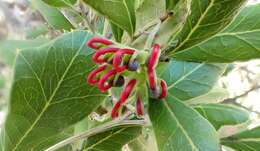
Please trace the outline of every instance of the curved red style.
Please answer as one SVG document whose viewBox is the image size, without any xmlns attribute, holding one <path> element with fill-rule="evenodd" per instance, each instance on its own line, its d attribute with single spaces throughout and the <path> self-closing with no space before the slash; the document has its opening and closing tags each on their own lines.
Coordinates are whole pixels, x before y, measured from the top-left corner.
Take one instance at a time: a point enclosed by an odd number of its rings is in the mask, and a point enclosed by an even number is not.
<svg viewBox="0 0 260 151">
<path fill-rule="evenodd" d="M 157 61 L 159 57 L 160 51 L 160 45 L 159 44 L 155 44 L 153 47 L 153 50 L 150 56 L 148 63 L 148 69 L 153 69 L 154 68 Z"/>
<path fill-rule="evenodd" d="M 163 80 L 162 79 L 160 83 L 161 87 L 161 94 L 159 98 L 159 99 L 163 99 L 164 98 L 167 96 L 167 85 L 165 81 Z"/>
<path fill-rule="evenodd" d="M 111 112 L 111 116 L 113 120 L 114 119 L 118 117 L 118 110 L 120 109 L 121 105 L 120 101 L 118 101 L 114 106 Z"/>
<path fill-rule="evenodd" d="M 136 103 L 136 110 L 137 116 L 142 116 L 143 114 L 143 107 L 141 97 L 138 95 Z"/>
<path fill-rule="evenodd" d="M 156 88 L 156 75 L 154 74 L 156 74 L 154 69 L 149 69 L 148 67 L 148 77 L 150 88 L 150 89 L 155 90 Z"/>
<path fill-rule="evenodd" d="M 107 61 L 106 59 L 102 58 L 100 58 L 101 56 L 106 54 L 109 53 L 114 53 L 118 51 L 120 49 L 118 48 L 106 48 L 102 49 L 98 51 L 92 56 L 92 60 L 97 63 L 103 63 Z"/>
<path fill-rule="evenodd" d="M 124 104 L 134 88 L 137 82 L 137 80 L 135 79 L 133 79 L 129 81 L 121 94 L 119 101 L 122 103 L 120 104 Z"/>
<path fill-rule="evenodd" d="M 99 79 L 95 79 L 96 75 L 101 72 L 105 70 L 107 66 L 106 64 L 104 65 L 102 65 L 95 69 L 89 74 L 87 78 L 87 82 L 91 85 L 93 85 L 99 82 Z"/>
<path fill-rule="evenodd" d="M 107 46 L 113 44 L 111 41 L 98 37 L 94 37 L 87 42 L 87 46 L 88 46 L 93 49 L 97 49 L 96 50 L 100 48 L 100 46 L 94 44 L 102 44 Z"/>
<path fill-rule="evenodd" d="M 122 60 L 122 59 L 125 54 L 129 55 L 133 55 L 135 51 L 131 49 L 127 49 L 127 48 L 125 49 L 121 49 L 115 53 L 113 60 L 113 65 L 118 71 L 123 70 L 121 69 L 125 66 L 126 67 L 125 65 L 121 66 L 120 67 Z"/>
<path fill-rule="evenodd" d="M 100 91 L 105 92 L 113 86 L 113 79 L 110 81 L 108 81 L 110 77 L 114 78 L 113 75 L 114 77 L 117 73 L 118 72 L 114 69 L 110 70 L 101 77 L 99 82 L 98 85 L 98 89 L 99 87 Z M 108 82 L 108 84 L 105 83 Z"/>
</svg>

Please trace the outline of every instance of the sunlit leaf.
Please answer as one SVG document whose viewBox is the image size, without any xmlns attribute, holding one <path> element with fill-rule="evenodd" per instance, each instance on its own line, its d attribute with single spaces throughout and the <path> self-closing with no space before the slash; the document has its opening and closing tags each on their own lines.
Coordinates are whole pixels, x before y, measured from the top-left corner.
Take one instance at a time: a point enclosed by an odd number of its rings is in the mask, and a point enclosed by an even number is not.
<svg viewBox="0 0 260 151">
<path fill-rule="evenodd" d="M 8 65 L 12 66 L 14 62 L 16 55 L 18 51 L 26 48 L 30 48 L 37 47 L 43 44 L 48 42 L 49 40 L 43 37 L 32 40 L 9 40 L 1 41 L 0 44 L 0 61 Z"/>
<path fill-rule="evenodd" d="M 133 33 L 134 35 L 136 22 L 135 11 L 135 0 L 108 0 L 110 1 L 104 0 L 84 0 L 84 2 L 90 6 L 98 12 L 106 17 L 113 23 L 122 29 L 126 30 L 132 37 Z"/>
<path fill-rule="evenodd" d="M 1 133 L 5 143 L 4 148 L 7 150 L 17 151 L 24 150 L 43 150 L 68 136 L 61 133 L 67 128 L 72 125 L 83 119 L 99 106 L 103 101 L 106 95 L 100 93 L 96 87 L 90 87 L 85 81 L 86 76 L 96 65 L 90 61 L 93 51 L 84 44 L 93 36 L 87 32 L 79 31 L 66 34 L 41 47 L 27 49 L 20 52 L 17 58 L 9 105 L 9 111 L 5 125 L 5 129 Z"/>
<path fill-rule="evenodd" d="M 188 100 L 202 95 L 207 93 L 214 87 L 216 82 L 218 79 L 222 74 L 223 73 L 226 66 L 225 64 L 212 64 L 196 63 L 180 61 L 171 61 L 164 70 L 160 73 L 160 77 L 165 80 L 168 86 L 168 89 L 169 93 L 177 99 L 184 101 L 188 101 Z"/>
<path fill-rule="evenodd" d="M 50 6 L 46 4 L 41 0 L 30 0 L 30 1 L 35 8 L 40 12 L 48 24 L 55 29 L 62 30 L 70 30 L 74 28 L 73 26 L 65 16 L 56 8 Z"/>
<path fill-rule="evenodd" d="M 84 151 L 105 150 L 104 151 L 110 150 L 113 151 L 121 151 L 123 146 L 133 140 L 140 136 L 142 131 L 142 127 L 138 126 L 125 126 L 123 127 L 114 127 L 114 128 L 110 130 L 96 135 L 92 137 L 88 138 L 87 142 L 84 148 Z"/>
<path fill-rule="evenodd" d="M 73 5 L 78 1 L 76 0 L 43 0 L 44 2 L 52 6 L 59 7 L 69 6 Z"/>
<path fill-rule="evenodd" d="M 201 43 L 182 51 L 177 52 L 174 57 L 184 60 L 196 61 L 219 62 L 224 62 L 243 61 L 256 58 L 260 58 L 260 42 L 259 38 L 260 34 L 260 21 L 255 18 L 260 18 L 260 4 L 257 5 L 249 6 L 243 9 L 240 14 L 236 18 L 229 27 L 222 32 L 212 37 L 206 41 Z"/>
<path fill-rule="evenodd" d="M 247 112 L 237 107 L 228 105 L 220 104 L 202 104 L 200 105 L 195 105 L 194 108 L 204 117 L 217 129 L 221 128 L 221 126 L 228 125 L 234 125 L 244 123 L 248 121 L 249 120 L 249 116 Z"/>
<path fill-rule="evenodd" d="M 224 29 L 233 19 L 242 5 L 247 1 L 245 0 L 202 0 L 192 0 L 191 11 L 181 32 L 172 40 L 173 42 L 178 41 L 177 47 L 173 46 L 168 46 L 171 48 L 167 49 L 167 54 L 173 56 L 175 52 L 181 51 L 201 42 L 209 38 Z"/>
<path fill-rule="evenodd" d="M 215 151 L 219 151 L 220 146 L 219 145 L 219 141 L 215 130 L 213 126 L 205 119 L 198 113 L 190 107 L 183 104 L 183 103 L 168 95 L 166 99 L 160 101 L 158 100 L 150 100 L 149 114 L 155 134 L 158 146 L 158 151 Z"/>
<path fill-rule="evenodd" d="M 223 138 L 221 141 L 222 144 L 226 146 L 230 147 L 236 150 L 237 151 L 258 151 L 260 147 L 260 127 L 256 127 L 256 128 L 249 130 L 244 131 L 240 133 L 236 134 L 226 138 Z"/>
</svg>

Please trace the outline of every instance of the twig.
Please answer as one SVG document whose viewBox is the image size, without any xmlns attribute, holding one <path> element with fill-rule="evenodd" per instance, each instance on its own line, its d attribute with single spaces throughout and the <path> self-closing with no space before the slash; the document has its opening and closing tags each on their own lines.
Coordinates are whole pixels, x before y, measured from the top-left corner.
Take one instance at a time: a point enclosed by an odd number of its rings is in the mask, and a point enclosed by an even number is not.
<svg viewBox="0 0 260 151">
<path fill-rule="evenodd" d="M 260 115 L 260 112 L 254 110 L 241 104 L 236 102 L 237 99 L 247 96 L 249 93 L 258 89 L 260 89 L 260 88 L 259 84 L 258 86 L 254 86 L 240 95 L 236 96 L 232 98 L 225 99 L 222 103 L 227 104 L 233 104 L 242 108 L 246 110 L 257 114 Z"/>
<path fill-rule="evenodd" d="M 145 50 L 149 50 L 151 47 L 153 43 L 155 37 L 160 28 L 161 24 L 161 22 L 160 20 L 151 32 L 148 37 L 145 44 L 144 49 Z"/>
<path fill-rule="evenodd" d="M 165 21 L 168 17 L 173 15 L 173 12 L 169 11 L 171 12 L 168 12 L 159 18 L 157 18 L 153 20 L 150 22 L 149 21 L 146 25 L 145 24 L 143 28 L 138 31 L 137 32 L 134 36 L 133 39 L 136 39 L 144 33 L 146 33 L 144 32 L 155 26 L 159 23 L 157 22 L 161 22 L 161 23 Z"/>
<path fill-rule="evenodd" d="M 253 86 L 253 87 L 241 94 L 232 98 L 225 99 L 222 103 L 232 103 L 238 99 L 246 96 L 251 92 L 256 90 L 259 89 L 260 89 L 260 86 Z"/>
<path fill-rule="evenodd" d="M 72 143 L 76 141 L 82 140 L 97 134 L 108 130 L 114 127 L 121 126 L 129 125 L 136 126 L 143 126 L 147 125 L 147 121 L 143 120 L 124 120 L 125 117 L 123 117 L 110 122 L 104 124 L 91 129 L 87 131 L 71 137 L 62 141 L 47 149 L 44 151 L 54 151 Z"/>
</svg>

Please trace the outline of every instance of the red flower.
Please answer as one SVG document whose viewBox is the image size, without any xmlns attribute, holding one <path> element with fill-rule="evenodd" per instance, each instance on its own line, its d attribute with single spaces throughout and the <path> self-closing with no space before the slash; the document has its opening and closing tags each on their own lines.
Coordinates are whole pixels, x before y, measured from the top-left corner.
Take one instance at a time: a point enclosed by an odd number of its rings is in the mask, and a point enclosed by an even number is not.
<svg viewBox="0 0 260 151">
<path fill-rule="evenodd" d="M 154 69 L 148 69 L 148 77 L 150 88 L 151 90 L 155 90 L 156 88 L 156 75 Z"/>
<path fill-rule="evenodd" d="M 140 95 L 137 96 L 136 107 L 136 112 L 138 117 L 139 115 L 139 117 L 143 115 L 144 114 L 143 111 L 143 107 L 141 97 Z"/>
<path fill-rule="evenodd" d="M 120 104 L 124 104 L 134 88 L 137 82 L 137 80 L 135 79 L 131 79 L 133 80 L 130 80 L 126 86 L 121 94 L 119 101 L 122 103 Z"/>
<path fill-rule="evenodd" d="M 113 119 L 117 118 L 119 113 L 118 112 L 119 108 L 120 110 L 121 104 L 119 100 L 114 106 L 112 110 L 111 115 L 112 119 Z"/>
<path fill-rule="evenodd" d="M 167 95 L 167 85 L 165 81 L 163 80 L 162 79 L 160 83 L 161 87 L 161 96 L 160 94 L 159 99 L 162 99 L 166 97 Z"/>
<path fill-rule="evenodd" d="M 121 49 L 115 53 L 113 60 L 113 65 L 116 69 L 117 70 L 119 71 L 123 68 L 125 67 L 123 66 L 127 67 L 125 66 L 127 65 L 120 66 L 122 63 L 122 59 L 125 54 L 132 55 L 133 55 L 135 51 L 131 49 Z"/>
<path fill-rule="evenodd" d="M 100 58 L 103 54 L 103 56 L 110 53 L 114 53 L 118 51 L 120 49 L 118 48 L 111 48 L 107 47 L 109 48 L 104 48 L 100 50 L 99 50 L 92 56 L 92 60 L 97 63 L 103 63 L 108 61 L 104 58 Z"/>
<path fill-rule="evenodd" d="M 95 69 L 89 74 L 87 78 L 87 82 L 91 85 L 93 85 L 99 82 L 100 79 L 98 78 L 99 79 L 95 79 L 96 75 L 101 72 L 105 70 L 107 67 L 107 65 L 105 64 L 103 65 L 102 65 Z"/>
<path fill-rule="evenodd" d="M 154 69 L 157 62 L 159 58 L 160 54 L 160 45 L 156 44 L 153 46 L 153 49 L 150 57 L 148 63 L 148 69 L 152 70 L 153 69 Z"/>
<path fill-rule="evenodd" d="M 92 55 L 92 60 L 96 63 L 101 65 L 90 73 L 87 78 L 87 82 L 92 85 L 98 83 L 98 87 L 100 91 L 105 92 L 112 87 L 120 87 L 124 85 L 125 81 L 130 78 L 125 77 L 127 72 L 120 74 L 126 70 L 134 72 L 141 72 L 146 71 L 143 67 L 144 61 L 140 61 L 140 58 L 133 58 L 134 54 L 139 52 L 132 49 L 126 48 L 120 48 L 115 46 L 111 47 L 112 43 L 111 41 L 97 37 L 95 37 L 87 42 L 87 45 L 92 48 L 97 50 L 93 56 Z M 152 51 L 150 56 L 147 62 L 148 80 L 150 88 L 151 93 L 151 97 L 158 99 L 164 99 L 167 95 L 167 85 L 164 80 L 160 80 L 160 84 L 158 85 L 157 77 L 155 69 L 159 60 L 160 55 L 161 51 L 159 46 L 161 45 L 155 44 Z M 131 94 L 136 95 L 137 98 L 135 106 L 136 106 L 136 115 L 140 117 L 145 114 L 144 113 L 142 101 L 142 97 L 139 92 L 134 91 L 137 84 L 138 80 L 138 75 L 132 76 L 132 73 L 130 77 L 137 77 L 137 78 L 129 80 L 121 93 L 120 97 L 118 101 L 114 106 L 111 112 L 111 116 L 113 119 L 119 116 L 119 110 L 122 106 L 125 108 L 127 107 L 122 105 L 124 105 Z M 128 60 L 123 60 L 125 55 L 127 55 L 131 58 Z M 142 56 L 142 53 L 136 55 L 136 57 L 140 55 L 142 59 L 146 57 L 146 55 Z M 104 74 L 97 77 L 97 75 L 104 72 Z M 129 60 L 134 60 L 130 62 Z M 109 68 L 109 70 L 106 69 Z"/>
<path fill-rule="evenodd" d="M 100 43 L 102 46 L 102 44 L 106 46 L 108 46 L 114 44 L 110 41 L 105 39 L 103 39 L 99 37 L 94 37 L 88 41 L 87 44 L 90 48 L 95 49 L 99 49 L 100 48 Z M 99 45 L 95 45 L 95 44 L 99 44 Z"/>
<path fill-rule="evenodd" d="M 98 87 L 100 90 L 100 91 L 104 92 L 111 88 L 113 86 L 113 82 L 114 78 L 117 73 L 118 72 L 114 69 L 110 70 L 101 77 L 99 83 L 98 82 Z M 108 81 L 109 80 L 111 81 Z M 107 83 L 109 84 L 106 84 Z"/>
</svg>

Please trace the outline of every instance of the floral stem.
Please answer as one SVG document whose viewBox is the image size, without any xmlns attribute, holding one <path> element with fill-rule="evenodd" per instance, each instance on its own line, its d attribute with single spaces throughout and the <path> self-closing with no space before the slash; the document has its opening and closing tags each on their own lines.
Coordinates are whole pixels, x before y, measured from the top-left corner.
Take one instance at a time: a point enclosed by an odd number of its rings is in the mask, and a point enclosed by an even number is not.
<svg viewBox="0 0 260 151">
<path fill-rule="evenodd" d="M 62 141 L 47 149 L 44 151 L 54 151 L 59 149 L 67 145 L 71 144 L 76 141 L 81 141 L 79 140 L 85 139 L 92 136 L 96 135 L 96 134 L 104 132 L 114 127 L 121 126 L 129 125 L 136 126 L 144 126 L 148 124 L 148 122 L 144 120 L 125 120 L 125 118 L 124 117 L 111 121 L 104 124 L 88 130 L 77 135 L 75 135 Z"/>
</svg>

